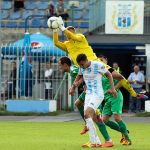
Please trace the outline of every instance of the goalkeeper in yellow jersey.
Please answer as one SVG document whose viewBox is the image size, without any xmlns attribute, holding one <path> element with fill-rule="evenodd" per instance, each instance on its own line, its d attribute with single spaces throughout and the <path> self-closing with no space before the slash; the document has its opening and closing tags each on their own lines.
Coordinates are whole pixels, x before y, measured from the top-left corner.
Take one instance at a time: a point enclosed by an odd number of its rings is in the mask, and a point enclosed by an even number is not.
<svg viewBox="0 0 150 150">
<path fill-rule="evenodd" d="M 65 34 L 68 40 L 63 42 L 59 41 L 58 36 L 58 31 L 57 29 L 53 30 L 53 34 L 54 44 L 61 49 L 68 53 L 75 65 L 78 65 L 76 61 L 77 56 L 82 53 L 86 54 L 86 55 L 89 61 L 90 60 L 100 61 L 97 57 L 93 51 L 93 50 L 89 44 L 88 43 L 84 35 L 82 34 L 76 33 L 76 31 L 74 27 L 73 26 L 69 26 L 66 28 L 64 27 L 64 23 L 61 17 L 58 17 L 57 21 L 59 25 L 59 29 Z M 128 81 L 119 73 L 118 73 L 109 66 L 107 65 L 108 70 L 112 73 L 113 78 L 114 78 L 120 81 L 120 85 L 124 87 L 131 95 L 133 97 L 137 97 L 137 94 L 133 89 Z M 74 92 L 75 86 L 79 86 L 75 84 L 73 84 L 73 86 L 70 90 L 70 94 L 73 94 Z M 77 77 L 74 83 L 78 83 L 80 82 L 75 82 L 80 80 L 78 75 Z"/>
</svg>

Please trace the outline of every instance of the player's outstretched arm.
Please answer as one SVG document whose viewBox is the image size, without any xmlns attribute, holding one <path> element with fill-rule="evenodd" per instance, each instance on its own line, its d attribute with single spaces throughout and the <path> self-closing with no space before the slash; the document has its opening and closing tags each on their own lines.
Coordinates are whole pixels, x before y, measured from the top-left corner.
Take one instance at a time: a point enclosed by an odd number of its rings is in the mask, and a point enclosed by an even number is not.
<svg viewBox="0 0 150 150">
<path fill-rule="evenodd" d="M 54 44 L 59 48 L 65 51 L 67 51 L 67 49 L 64 43 L 59 41 L 58 37 L 58 33 L 57 32 L 53 32 L 53 36 Z"/>
<path fill-rule="evenodd" d="M 117 93 L 115 88 L 114 85 L 112 76 L 110 72 L 108 70 L 105 74 L 105 75 L 109 80 L 111 88 L 112 94 L 114 97 L 117 97 Z"/>
<path fill-rule="evenodd" d="M 72 39 L 72 40 L 81 42 L 83 40 L 83 36 L 73 33 L 66 29 L 64 32 L 68 39 Z"/>
<path fill-rule="evenodd" d="M 64 23 L 61 17 L 58 17 L 57 21 L 59 25 L 59 29 L 64 32 L 64 33 L 67 37 L 69 39 L 76 40 L 74 41 L 79 41 L 79 42 L 83 40 L 83 36 L 81 35 L 76 34 L 71 32 L 68 30 L 67 29 L 66 27 L 65 29 Z"/>
</svg>

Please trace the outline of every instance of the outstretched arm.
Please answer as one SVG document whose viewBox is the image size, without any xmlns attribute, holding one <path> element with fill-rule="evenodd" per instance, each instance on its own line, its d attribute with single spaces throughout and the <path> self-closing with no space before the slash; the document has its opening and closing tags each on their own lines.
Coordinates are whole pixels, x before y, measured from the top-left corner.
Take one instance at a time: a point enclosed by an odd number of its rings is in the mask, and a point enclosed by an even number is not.
<svg viewBox="0 0 150 150">
<path fill-rule="evenodd" d="M 54 44 L 59 48 L 67 52 L 67 49 L 64 43 L 59 41 L 58 37 L 58 33 L 57 32 L 53 32 L 53 34 Z"/>
<path fill-rule="evenodd" d="M 64 23 L 61 17 L 58 17 L 57 22 L 58 20 L 59 27 L 61 30 L 62 31 L 63 31 L 65 35 L 66 35 L 68 39 L 71 39 L 75 41 L 80 41 L 78 42 L 82 41 L 84 36 L 82 35 L 77 34 L 73 33 L 66 29 L 68 28 L 65 28 Z"/>
<path fill-rule="evenodd" d="M 73 33 L 66 29 L 65 31 L 64 29 L 64 32 L 68 39 L 72 39 L 72 40 L 81 42 L 83 40 L 83 36 L 78 34 Z"/>
</svg>

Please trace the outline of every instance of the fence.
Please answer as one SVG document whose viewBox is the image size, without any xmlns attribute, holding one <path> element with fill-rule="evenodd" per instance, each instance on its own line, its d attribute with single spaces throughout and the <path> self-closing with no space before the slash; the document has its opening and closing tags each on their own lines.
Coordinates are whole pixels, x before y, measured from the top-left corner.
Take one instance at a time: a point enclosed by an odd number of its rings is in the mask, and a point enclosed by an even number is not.
<svg viewBox="0 0 150 150">
<path fill-rule="evenodd" d="M 59 110 L 66 109 L 68 106 L 68 79 L 59 69 L 58 63 L 57 63 L 60 57 L 65 55 L 65 53 L 61 51 L 57 48 L 53 46 L 44 46 L 40 49 L 40 45 L 36 46 L 37 43 L 32 42 L 32 45 L 29 47 L 22 46 L 22 47 L 18 46 L 18 47 L 10 45 L 1 45 L 0 52 L 1 57 L 0 58 L 0 88 L 1 86 L 0 93 L 0 101 L 1 106 L 5 105 L 5 100 L 10 99 L 22 99 L 37 100 L 54 99 L 54 97 L 57 101 L 57 109 Z M 60 84 L 62 81 L 63 78 L 63 82 L 61 86 L 60 88 Z M 29 50 L 27 54 L 26 52 L 27 48 Z"/>
<path fill-rule="evenodd" d="M 99 32 L 99 33 L 104 34 L 105 34 L 105 14 L 106 4 L 106 0 L 90 0 L 89 3 L 89 31 L 92 31 L 96 29 L 97 27 Z M 150 27 L 149 29 L 150 23 L 150 1 L 148 0 L 144 0 L 144 35 L 150 35 Z"/>
</svg>

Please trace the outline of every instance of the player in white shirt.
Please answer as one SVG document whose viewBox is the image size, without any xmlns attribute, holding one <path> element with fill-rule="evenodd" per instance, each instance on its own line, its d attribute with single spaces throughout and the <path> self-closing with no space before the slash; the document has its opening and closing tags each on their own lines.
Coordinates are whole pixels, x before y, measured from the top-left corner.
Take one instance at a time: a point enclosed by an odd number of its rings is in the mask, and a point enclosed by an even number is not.
<svg viewBox="0 0 150 150">
<path fill-rule="evenodd" d="M 76 59 L 78 64 L 80 67 L 79 72 L 79 76 L 83 76 L 83 78 L 87 87 L 86 90 L 86 94 L 84 106 L 84 115 L 87 126 L 89 129 L 89 136 L 91 144 L 90 147 L 101 147 L 101 143 L 97 134 L 95 126 L 93 120 L 95 120 L 95 112 L 98 107 L 102 102 L 104 98 L 104 95 L 102 85 L 102 75 L 105 75 L 109 80 L 111 87 L 112 94 L 116 97 L 117 97 L 117 94 L 113 83 L 113 79 L 111 74 L 101 62 L 94 61 L 90 61 L 88 60 L 86 55 L 84 54 L 79 54 Z M 89 145 L 85 144 L 84 143 L 83 147 L 89 147 Z M 76 86 L 75 82 L 73 88 L 77 87 Z"/>
</svg>

